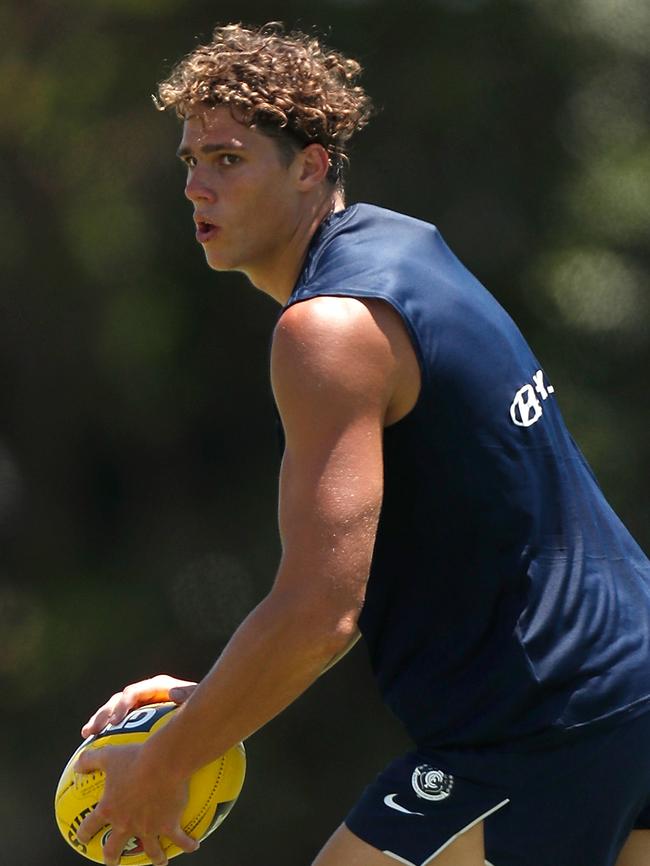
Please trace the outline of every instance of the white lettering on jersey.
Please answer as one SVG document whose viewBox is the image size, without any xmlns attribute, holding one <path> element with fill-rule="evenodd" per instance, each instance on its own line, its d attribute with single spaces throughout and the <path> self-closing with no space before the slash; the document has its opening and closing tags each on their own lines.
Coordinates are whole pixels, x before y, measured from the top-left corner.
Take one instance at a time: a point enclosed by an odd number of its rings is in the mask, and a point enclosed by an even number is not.
<svg viewBox="0 0 650 866">
<path fill-rule="evenodd" d="M 543 370 L 538 370 L 532 377 L 534 385 L 526 384 L 517 391 L 510 407 L 510 415 L 514 424 L 518 426 L 529 427 L 540 419 L 543 413 L 543 408 L 538 396 L 544 401 L 554 392 L 553 386 L 549 384 L 545 385 Z"/>
</svg>

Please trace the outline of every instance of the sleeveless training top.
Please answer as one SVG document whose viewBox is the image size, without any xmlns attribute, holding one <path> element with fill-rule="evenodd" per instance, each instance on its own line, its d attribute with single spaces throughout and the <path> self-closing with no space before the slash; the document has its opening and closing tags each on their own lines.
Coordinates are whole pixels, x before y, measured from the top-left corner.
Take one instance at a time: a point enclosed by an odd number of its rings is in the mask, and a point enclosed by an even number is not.
<svg viewBox="0 0 650 866">
<path fill-rule="evenodd" d="M 563 422 L 552 384 L 508 314 L 447 248 L 435 226 L 362 203 L 330 216 L 314 236 L 302 274 L 286 306 L 323 294 L 382 299 L 398 310 L 408 331 L 421 368 L 422 387 L 416 406 L 405 418 L 384 430 L 384 497 L 365 602 L 359 621 L 381 693 L 418 745 L 531 747 L 588 724 L 610 723 L 650 710 L 650 563 L 609 506 Z"/>
</svg>

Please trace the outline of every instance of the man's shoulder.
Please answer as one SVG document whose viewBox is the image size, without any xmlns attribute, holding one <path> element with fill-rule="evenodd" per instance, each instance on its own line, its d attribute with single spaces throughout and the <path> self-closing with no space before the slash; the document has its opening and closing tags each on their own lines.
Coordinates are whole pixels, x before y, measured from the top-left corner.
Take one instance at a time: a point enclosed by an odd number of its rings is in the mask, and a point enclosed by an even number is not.
<svg viewBox="0 0 650 866">
<path fill-rule="evenodd" d="M 383 229 L 387 231 L 422 231 L 439 233 L 437 227 L 429 221 L 418 217 L 370 203 L 358 202 L 350 205 L 342 211 L 335 212 L 330 218 L 332 234 L 336 234 L 340 223 L 340 228 L 344 234 L 346 230 L 374 230 L 379 232 Z"/>
<path fill-rule="evenodd" d="M 282 313 L 276 325 L 273 336 L 273 348 L 301 352 L 331 353 L 348 349 L 358 355 L 363 348 L 364 341 L 377 340 L 381 334 L 383 322 L 392 315 L 386 304 L 378 299 L 333 295 L 317 295 L 292 303 Z"/>
<path fill-rule="evenodd" d="M 423 267 L 429 272 L 432 265 L 446 258 L 444 242 L 435 226 L 427 222 L 373 205 L 358 203 L 333 214 L 323 223 L 312 241 L 303 270 L 291 296 L 292 300 L 299 300 L 319 294 L 344 294 L 360 296 L 379 295 L 388 275 L 398 276 L 403 272 Z M 410 282 L 408 273 L 403 282 Z"/>
<path fill-rule="evenodd" d="M 319 296 L 291 305 L 282 315 L 275 329 L 271 359 L 272 382 L 278 405 L 299 395 L 304 403 L 309 403 L 306 391 L 313 392 L 319 403 L 332 408 L 334 403 L 345 405 L 350 399 L 359 407 L 379 407 L 384 420 L 395 420 L 411 409 L 419 393 L 420 379 L 418 363 L 401 317 L 391 305 L 379 299 L 364 299 L 351 297 Z"/>
</svg>

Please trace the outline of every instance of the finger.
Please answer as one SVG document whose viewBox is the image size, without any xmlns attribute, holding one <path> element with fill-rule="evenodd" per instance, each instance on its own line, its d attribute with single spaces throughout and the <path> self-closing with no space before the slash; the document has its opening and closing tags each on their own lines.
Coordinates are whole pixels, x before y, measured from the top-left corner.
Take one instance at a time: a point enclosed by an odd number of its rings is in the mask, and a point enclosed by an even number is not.
<svg viewBox="0 0 650 866">
<path fill-rule="evenodd" d="M 172 700 L 179 704 L 188 698 L 192 692 L 196 687 L 197 683 L 193 681 L 189 681 L 171 677 L 167 675 L 158 675 L 150 681 L 158 687 L 161 697 L 158 699 L 165 700 Z"/>
<path fill-rule="evenodd" d="M 116 696 L 116 700 L 111 705 L 111 711 L 106 722 L 111 725 L 117 725 L 124 720 L 130 711 L 154 700 L 148 691 L 140 690 L 136 687 L 141 684 L 137 684 L 132 686 L 128 686 L 120 693 Z"/>
<path fill-rule="evenodd" d="M 142 836 L 140 840 L 145 852 L 148 856 L 154 866 L 167 866 L 168 859 L 163 849 L 157 836 Z"/>
<path fill-rule="evenodd" d="M 144 681 L 130 685 L 120 692 L 116 693 L 101 707 L 96 712 L 81 729 L 82 736 L 86 737 L 101 731 L 109 724 L 116 725 L 120 723 L 131 710 L 150 702 L 160 700 L 166 700 L 167 689 L 162 697 L 161 690 L 153 679 Z"/>
<path fill-rule="evenodd" d="M 108 724 L 114 711 L 114 708 L 120 698 L 122 693 L 115 693 L 115 694 L 91 716 L 87 722 L 83 726 L 81 730 L 82 736 L 86 737 L 99 732 Z"/>
<path fill-rule="evenodd" d="M 184 852 L 187 853 L 192 853 L 198 849 L 200 845 L 199 841 L 193 838 L 184 832 L 180 826 L 166 834 L 170 841 Z"/>
<path fill-rule="evenodd" d="M 88 844 L 93 837 L 108 824 L 100 807 L 98 806 L 82 821 L 76 832 L 77 838 L 84 844 Z"/>
<path fill-rule="evenodd" d="M 119 866 L 120 861 L 122 854 L 132 837 L 131 834 L 120 831 L 116 831 L 114 827 L 107 835 L 102 849 L 105 866 Z"/>
<path fill-rule="evenodd" d="M 164 674 L 159 674 L 155 676 L 143 681 L 129 685 L 124 689 L 123 694 L 133 699 L 134 697 L 139 703 L 142 701 L 165 701 L 169 699 L 169 691 L 174 687 L 196 686 L 195 682 L 183 680 Z"/>
<path fill-rule="evenodd" d="M 101 749 L 88 748 L 81 752 L 75 763 L 74 768 L 74 773 L 88 774 L 94 771 L 105 770 L 105 760 L 107 753 L 109 753 L 112 747 L 108 746 Z"/>
<path fill-rule="evenodd" d="M 177 704 L 182 704 L 189 698 L 196 688 L 196 684 L 190 684 L 192 685 L 180 686 L 175 686 L 169 690 L 169 698 Z"/>
<path fill-rule="evenodd" d="M 109 724 L 117 724 L 124 719 L 131 710 L 150 703 L 170 701 L 170 689 L 178 686 L 182 687 L 196 685 L 188 681 L 180 680 L 161 674 L 148 679 L 126 686 L 121 693 L 116 694 L 107 705 L 112 709 L 108 720 Z"/>
<path fill-rule="evenodd" d="M 117 724 L 122 721 L 131 709 L 153 702 L 173 700 L 177 703 L 182 703 L 196 686 L 196 683 L 179 679 L 164 674 L 160 674 L 148 679 L 128 685 L 120 692 L 116 693 L 103 705 L 96 712 L 81 729 L 82 736 L 86 737 L 99 732 L 105 728 L 107 724 Z M 176 688 L 189 689 L 180 693 L 178 700 L 170 694 L 171 690 Z"/>
</svg>

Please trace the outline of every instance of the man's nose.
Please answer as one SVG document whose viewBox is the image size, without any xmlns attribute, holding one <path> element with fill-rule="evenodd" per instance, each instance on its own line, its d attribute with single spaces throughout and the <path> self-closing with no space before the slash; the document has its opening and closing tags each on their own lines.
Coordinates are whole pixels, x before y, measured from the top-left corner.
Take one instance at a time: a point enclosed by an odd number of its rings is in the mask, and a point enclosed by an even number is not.
<svg viewBox="0 0 650 866">
<path fill-rule="evenodd" d="M 207 183 L 205 178 L 202 177 L 200 172 L 195 171 L 189 173 L 185 186 L 185 196 L 192 202 L 203 201 L 214 202 L 217 198 L 216 193 L 211 186 Z"/>
</svg>

